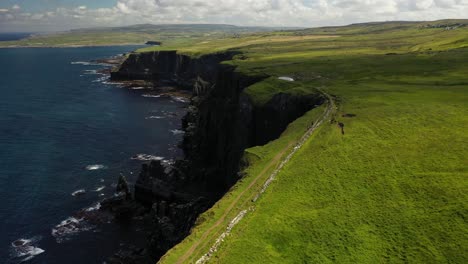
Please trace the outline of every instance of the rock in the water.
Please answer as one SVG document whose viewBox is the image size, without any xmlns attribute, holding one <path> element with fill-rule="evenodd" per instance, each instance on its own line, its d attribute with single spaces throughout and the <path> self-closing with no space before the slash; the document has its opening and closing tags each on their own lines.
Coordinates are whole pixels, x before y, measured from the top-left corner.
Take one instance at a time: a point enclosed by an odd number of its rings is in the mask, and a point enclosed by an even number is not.
<svg viewBox="0 0 468 264">
<path fill-rule="evenodd" d="M 116 192 L 119 193 L 123 193 L 125 194 L 125 198 L 130 198 L 130 191 L 128 185 L 128 183 L 125 176 L 121 174 L 118 180 L 117 186 L 116 188 Z"/>
</svg>

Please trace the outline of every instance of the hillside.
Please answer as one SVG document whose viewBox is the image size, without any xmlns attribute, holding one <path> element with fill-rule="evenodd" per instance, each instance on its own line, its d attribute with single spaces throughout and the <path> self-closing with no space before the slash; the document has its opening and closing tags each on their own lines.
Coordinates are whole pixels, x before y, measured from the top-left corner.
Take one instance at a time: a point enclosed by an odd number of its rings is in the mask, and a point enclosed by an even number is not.
<svg viewBox="0 0 468 264">
<path fill-rule="evenodd" d="M 37 34 L 25 39 L 17 41 L 8 41 L 0 42 L 0 47 L 56 47 L 79 46 L 119 45 L 138 44 L 144 44 L 148 41 L 174 41 L 183 42 L 189 40 L 203 40 L 220 38 L 260 32 L 267 32 L 282 29 L 271 27 L 242 27 L 230 25 L 216 24 L 172 24 L 162 25 L 142 24 L 123 27 L 108 27 L 77 29 L 63 32 L 44 34 Z"/>
<path fill-rule="evenodd" d="M 467 215 L 468 187 L 466 162 L 468 137 L 465 130 L 468 126 L 468 29 L 466 20 L 459 21 L 373 23 L 341 27 L 261 33 L 233 38 L 171 43 L 165 46 L 142 49 L 140 53 L 177 49 L 179 53 L 197 57 L 216 52 L 236 52 L 236 57 L 223 63 L 236 66 L 236 72 L 249 76 L 264 75 L 270 76 L 243 91 L 257 107 L 264 105 L 277 94 L 304 95 L 320 93 L 326 94 L 328 103 L 312 110 L 289 125 L 280 138 L 245 151 L 244 157 L 248 164 L 243 171 L 243 178 L 215 205 L 199 217 L 189 236 L 165 255 L 159 263 L 453 263 L 468 262 Z M 279 80 L 281 76 L 292 77 L 294 82 Z"/>
</svg>

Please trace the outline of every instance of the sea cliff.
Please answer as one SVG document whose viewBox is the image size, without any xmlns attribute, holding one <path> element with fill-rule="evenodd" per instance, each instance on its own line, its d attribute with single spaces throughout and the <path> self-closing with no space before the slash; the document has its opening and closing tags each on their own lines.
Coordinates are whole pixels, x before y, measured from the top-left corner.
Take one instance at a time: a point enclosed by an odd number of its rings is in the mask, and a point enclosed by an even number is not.
<svg viewBox="0 0 468 264">
<path fill-rule="evenodd" d="M 181 147 L 184 152 L 184 158 L 171 165 L 164 165 L 157 160 L 143 166 L 134 188 L 134 198 L 136 202 L 145 205 L 149 209 L 151 217 L 151 233 L 149 237 L 148 252 L 152 259 L 158 259 L 169 249 L 188 235 L 198 215 L 208 209 L 242 177 L 240 172 L 243 165 L 242 159 L 245 149 L 253 146 L 265 144 L 279 137 L 289 123 L 301 116 L 306 112 L 325 101 L 322 95 L 299 96 L 286 93 L 275 94 L 266 104 L 256 105 L 244 91 L 247 87 L 268 77 L 264 75 L 247 75 L 236 71 L 234 66 L 221 63 L 239 55 L 235 52 L 228 52 L 206 55 L 195 58 L 172 51 L 161 51 L 146 53 L 133 53 L 117 68 L 112 71 L 111 78 L 116 81 L 123 80 L 144 80 L 153 82 L 155 86 L 162 85 L 172 85 L 191 90 L 193 95 L 187 113 L 181 122 L 185 133 Z"/>
</svg>

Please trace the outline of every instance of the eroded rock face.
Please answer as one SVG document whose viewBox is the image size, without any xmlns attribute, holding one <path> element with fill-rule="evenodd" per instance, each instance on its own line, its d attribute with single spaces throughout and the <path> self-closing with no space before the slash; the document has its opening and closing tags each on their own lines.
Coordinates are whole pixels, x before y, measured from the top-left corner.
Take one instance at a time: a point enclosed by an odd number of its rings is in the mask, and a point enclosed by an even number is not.
<svg viewBox="0 0 468 264">
<path fill-rule="evenodd" d="M 126 177 L 122 174 L 121 174 L 118 180 L 118 182 L 116 188 L 116 193 L 122 193 L 125 199 L 129 199 L 131 195 L 127 180 L 126 181 Z"/>
<path fill-rule="evenodd" d="M 237 53 L 231 52 L 221 54 L 207 55 L 197 59 L 193 59 L 188 56 L 179 54 L 175 51 L 156 51 L 149 53 L 135 53 L 129 54 L 128 58 L 123 62 L 121 66 L 115 69 L 111 73 L 111 80 L 149 80 L 161 84 L 175 84 L 182 88 L 192 89 L 195 80 L 199 77 L 207 81 L 213 81 L 217 76 L 219 71 L 228 66 L 219 66 L 220 62 L 229 59 Z"/>
<path fill-rule="evenodd" d="M 182 145 L 185 157 L 172 165 L 163 165 L 159 160 L 143 165 L 135 186 L 135 201 L 150 209 L 151 234 L 149 236 L 148 253 L 155 260 L 159 258 L 169 249 L 187 236 L 197 217 L 217 201 L 239 178 L 240 162 L 245 149 L 257 145 L 262 145 L 278 137 L 291 122 L 315 106 L 324 102 L 324 98 L 318 95 L 304 96 L 295 96 L 282 93 L 275 95 L 265 106 L 255 107 L 242 90 L 268 76 L 246 76 L 236 72 L 234 67 L 220 64 L 221 61 L 230 59 L 235 53 L 216 54 L 194 59 L 171 51 L 139 54 L 132 54 L 112 76 L 113 79 L 149 79 L 155 82 L 166 82 L 193 89 L 193 97 L 187 113 L 182 122 L 185 133 Z"/>
<path fill-rule="evenodd" d="M 183 126 L 186 132 L 183 143 L 183 149 L 190 167 L 189 180 L 197 185 L 197 192 L 202 192 L 205 196 L 216 199 L 226 192 L 238 179 L 237 174 L 239 170 L 239 162 L 243 154 L 244 149 L 255 144 L 252 137 L 253 121 L 253 107 L 246 95 L 242 93 L 243 89 L 256 82 L 258 79 L 241 75 L 232 71 L 227 71 L 219 74 L 212 87 L 208 92 L 194 97 L 192 101 L 192 105 L 183 121 Z"/>
<path fill-rule="evenodd" d="M 192 201 L 184 202 L 177 202 L 169 203 L 165 201 L 160 201 L 153 204 L 152 209 L 153 229 L 150 235 L 149 242 L 149 252 L 154 259 L 158 259 L 176 244 L 183 240 L 189 233 L 191 228 L 194 224 L 198 215 L 204 211 L 205 211 L 208 204 L 208 201 L 202 198 L 199 198 Z"/>
<path fill-rule="evenodd" d="M 292 121 L 300 117 L 313 108 L 324 103 L 326 99 L 323 95 L 319 94 L 305 95 L 293 95 L 285 93 L 278 93 L 262 107 L 255 109 L 254 119 L 255 121 L 255 145 L 263 145 L 274 139 L 278 138 L 281 134 Z"/>
</svg>

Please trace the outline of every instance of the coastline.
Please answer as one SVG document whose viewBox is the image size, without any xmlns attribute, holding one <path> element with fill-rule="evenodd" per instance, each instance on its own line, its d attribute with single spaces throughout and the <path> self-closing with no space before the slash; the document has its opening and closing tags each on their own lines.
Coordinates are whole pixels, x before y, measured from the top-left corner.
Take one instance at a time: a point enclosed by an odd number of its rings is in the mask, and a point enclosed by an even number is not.
<svg viewBox="0 0 468 264">
<path fill-rule="evenodd" d="M 122 64 L 111 73 L 111 80 L 118 82 L 148 82 L 154 84 L 155 89 L 167 86 L 177 87 L 182 90 L 193 92 L 187 114 L 183 119 L 184 138 L 181 146 L 185 157 L 168 166 L 158 161 L 152 161 L 143 167 L 136 182 L 133 199 L 109 201 L 111 209 L 116 203 L 116 212 L 124 204 L 129 203 L 129 207 L 134 203 L 144 205 L 149 212 L 150 221 L 149 227 L 147 253 L 153 261 L 158 260 L 177 244 L 189 235 L 198 217 L 220 199 L 242 176 L 241 171 L 247 165 L 242 158 L 246 148 L 263 145 L 272 140 L 277 139 L 290 123 L 311 109 L 323 104 L 325 100 L 322 95 L 313 93 L 305 96 L 298 96 L 279 93 L 262 105 L 255 105 L 250 97 L 243 91 L 248 87 L 269 77 L 265 75 L 249 75 L 236 72 L 234 66 L 223 64 L 223 61 L 231 60 L 238 52 L 228 52 L 204 55 L 196 58 L 181 54 L 174 50 L 155 53 L 131 53 Z M 130 254 L 120 254 L 120 260 L 133 260 L 142 256 Z"/>
<path fill-rule="evenodd" d="M 171 98 L 175 100 L 180 102 L 184 102 L 188 103 L 193 95 L 191 90 L 184 89 L 178 88 L 174 85 L 159 85 L 153 80 L 139 79 L 141 80 L 112 80 L 111 78 L 110 82 L 112 83 L 121 85 L 123 89 L 124 88 L 130 90 L 140 90 L 146 92 L 145 97 L 152 97 Z M 121 66 L 125 61 L 127 57 L 125 53 L 107 58 L 93 60 L 92 62 L 100 63 L 109 65 L 110 67 L 98 71 L 102 74 L 109 75 L 109 79 L 110 78 L 113 68 Z"/>
<path fill-rule="evenodd" d="M 52 192 L 61 199 L 54 199 L 54 211 L 45 217 L 37 216 L 36 212 L 31 212 L 32 220 L 16 221 L 30 227 L 21 230 L 13 227 L 1 239 L 8 248 L 2 248 L 0 258 L 15 263 L 24 258 L 41 260 L 46 259 L 48 263 L 54 263 L 53 259 L 61 260 L 71 247 L 94 236 L 102 239 L 107 236 L 110 242 L 102 246 L 105 255 L 91 250 L 88 259 L 98 260 L 109 257 L 120 249 L 125 250 L 132 245 L 141 245 L 139 235 L 145 226 L 140 224 L 143 220 L 135 219 L 135 225 L 129 227 L 135 232 L 120 237 L 116 224 L 109 224 L 111 217 L 107 213 L 101 214 L 100 203 L 104 197 L 112 197 L 115 191 L 115 183 L 120 172 L 124 173 L 132 183 L 142 164 L 161 156 L 166 162 L 179 157 L 179 150 L 170 150 L 180 143 L 180 134 L 175 134 L 181 125 L 181 118 L 185 113 L 186 104 L 182 105 L 180 101 L 168 96 L 164 99 L 141 98 L 147 93 L 152 93 L 152 89 L 133 91 L 109 80 L 109 69 L 126 56 L 120 56 L 116 60 L 116 55 L 132 52 L 135 47 L 108 49 L 97 49 L 93 52 L 85 50 L 77 52 L 69 50 L 42 51 L 38 50 L 29 52 L 18 49 L 14 52 L 4 50 L 6 55 L 27 54 L 31 62 L 18 64 L 28 68 L 38 68 L 39 75 L 45 78 L 43 87 L 51 94 L 56 90 L 77 101 L 65 100 L 73 107 L 87 107 L 88 103 L 83 103 L 82 93 L 86 94 L 86 99 L 95 99 L 89 109 L 94 113 L 103 113 L 102 117 L 92 114 L 90 119 L 86 116 L 83 123 L 89 124 L 84 133 L 95 135 L 94 131 L 102 131 L 110 127 L 103 128 L 101 124 L 115 125 L 114 116 L 119 116 L 119 121 L 130 115 L 127 123 L 123 122 L 116 125 L 118 129 L 112 129 L 113 135 L 106 132 L 103 139 L 120 138 L 138 133 L 141 139 L 127 140 L 130 147 L 114 146 L 120 153 L 105 156 L 112 150 L 98 152 L 105 149 L 98 143 L 106 140 L 90 143 L 91 149 L 90 153 L 100 153 L 83 159 L 66 159 L 77 161 L 72 164 L 67 164 L 62 174 L 77 181 L 64 181 L 60 188 L 44 188 L 48 196 Z M 58 118 L 49 118 L 55 121 L 74 125 L 79 123 L 80 115 L 71 111 Z M 48 73 L 56 73 L 63 77 L 63 84 L 47 81 Z M 50 67 L 36 67 L 56 52 L 58 55 L 53 57 Z M 126 244 L 122 248 L 114 243 L 117 239 Z M 78 148 L 86 148 L 86 141 L 81 141 Z M 149 147 L 156 143 L 161 142 L 161 148 Z M 50 253 L 58 250 L 65 253 L 56 255 Z M 41 82 L 39 77 L 33 84 L 39 86 Z M 127 240 L 131 237 L 139 236 L 139 240 Z M 2 61 L 8 63 L 17 62 L 11 59 Z M 16 213 L 8 216 L 16 220 Z M 65 72 L 54 70 L 54 65 Z M 41 93 L 36 98 L 48 97 Z M 32 119 L 24 118 L 25 122 L 30 123 Z M 70 155 L 75 155 L 78 151 L 70 151 Z M 39 56 L 48 56 L 41 59 L 33 59 Z M 155 137 L 162 138 L 162 141 L 153 140 Z M 82 92 L 77 86 L 86 87 Z M 65 125 L 60 124 L 61 129 L 67 129 Z M 44 224 L 36 219 L 44 219 Z M 152 104 L 151 108 L 142 105 Z M 16 207 L 12 202 L 10 207 L 4 208 Z M 117 102 L 125 102 L 124 106 Z M 99 110 L 95 112 L 93 105 Z M 43 126 L 49 128 L 48 123 Z M 98 150 L 94 151 L 94 144 Z M 150 128 L 145 131 L 141 128 Z M 20 87 L 28 87 L 27 84 Z M 67 121 L 73 119 L 72 123 Z M 87 113 L 88 109 L 82 112 Z"/>
<path fill-rule="evenodd" d="M 97 47 L 103 47 L 124 46 L 148 46 L 143 43 L 119 43 L 114 44 L 108 43 L 110 44 L 101 44 L 81 45 L 44 45 L 46 46 L 40 45 L 29 45 L 31 46 L 18 45 L 4 46 L 0 45 L 0 49 L 15 48 L 85 48 L 90 47 L 88 48 Z"/>
</svg>

